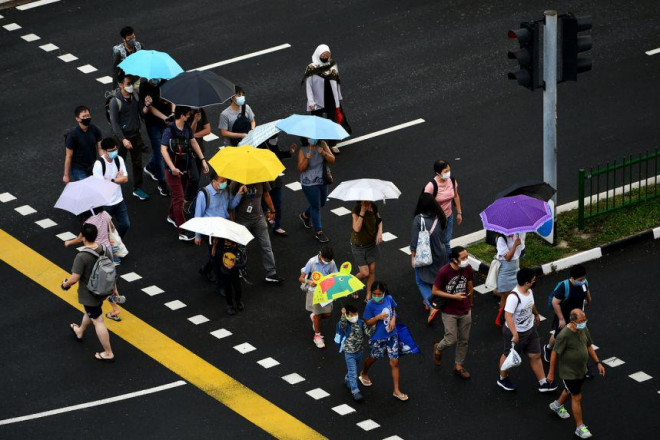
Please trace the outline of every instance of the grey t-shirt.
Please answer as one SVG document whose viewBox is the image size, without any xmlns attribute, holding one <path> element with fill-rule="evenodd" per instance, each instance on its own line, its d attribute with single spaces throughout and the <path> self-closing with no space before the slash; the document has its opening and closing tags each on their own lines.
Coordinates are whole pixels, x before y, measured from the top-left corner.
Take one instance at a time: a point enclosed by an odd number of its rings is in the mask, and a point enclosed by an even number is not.
<svg viewBox="0 0 660 440">
<path fill-rule="evenodd" d="M 309 161 L 307 169 L 300 174 L 300 181 L 301 185 L 306 186 L 321 185 L 325 184 L 323 180 L 323 156 L 318 152 L 316 148 L 302 147 L 303 154 L 308 154 L 311 149 L 312 155 Z"/>
<path fill-rule="evenodd" d="M 244 223 L 251 222 L 263 217 L 263 212 L 261 203 L 263 193 L 271 190 L 270 184 L 265 182 L 263 183 L 259 183 L 247 185 L 248 192 L 242 196 L 241 201 L 235 209 L 235 221 L 238 223 Z M 230 189 L 232 195 L 235 195 L 243 184 L 236 182 L 232 182 Z"/>
<path fill-rule="evenodd" d="M 234 123 L 240 114 L 242 110 L 235 111 L 230 107 L 223 110 L 220 116 L 218 129 L 224 129 L 232 132 L 232 127 Z M 246 104 L 246 116 L 250 122 L 254 120 L 255 116 L 249 105 Z M 223 145 L 232 145 L 231 138 L 223 138 Z"/>
<path fill-rule="evenodd" d="M 73 263 L 72 274 L 79 274 L 80 278 L 78 282 L 78 302 L 83 305 L 93 307 L 99 307 L 102 303 L 102 299 L 89 292 L 87 285 L 94 265 L 97 259 L 93 254 L 85 251 L 80 251 L 76 256 Z M 99 245 L 95 250 L 100 255 L 103 251 L 103 246 Z"/>
</svg>

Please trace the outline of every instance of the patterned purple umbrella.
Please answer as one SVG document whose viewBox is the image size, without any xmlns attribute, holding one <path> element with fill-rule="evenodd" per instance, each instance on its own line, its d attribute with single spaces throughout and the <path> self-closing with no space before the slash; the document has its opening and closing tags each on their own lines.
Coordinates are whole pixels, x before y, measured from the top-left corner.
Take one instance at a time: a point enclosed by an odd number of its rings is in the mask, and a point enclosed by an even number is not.
<svg viewBox="0 0 660 440">
<path fill-rule="evenodd" d="M 548 203 L 542 200 L 523 195 L 517 195 L 510 197 L 504 197 L 497 200 L 480 213 L 483 225 L 485 229 L 499 232 L 507 235 L 522 232 L 532 232 L 552 217 L 552 214 Z"/>
</svg>

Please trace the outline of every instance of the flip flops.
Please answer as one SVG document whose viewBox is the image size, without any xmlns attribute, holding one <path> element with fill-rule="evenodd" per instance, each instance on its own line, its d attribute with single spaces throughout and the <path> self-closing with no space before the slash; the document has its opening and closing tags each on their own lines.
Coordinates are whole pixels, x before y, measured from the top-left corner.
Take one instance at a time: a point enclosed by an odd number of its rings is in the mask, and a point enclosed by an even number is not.
<svg viewBox="0 0 660 440">
<path fill-rule="evenodd" d="M 402 394 L 399 395 L 393 394 L 393 397 L 401 401 L 407 401 L 409 399 L 408 395 L 402 393 Z"/>
<path fill-rule="evenodd" d="M 82 338 L 78 337 L 78 336 L 75 331 L 74 327 L 79 327 L 79 325 L 74 323 L 71 323 L 70 326 L 70 328 L 77 342 L 82 342 Z"/>
<path fill-rule="evenodd" d="M 358 379 L 362 385 L 366 387 L 370 387 L 372 386 L 372 382 L 368 379 L 364 379 L 361 374 L 359 376 L 358 374 Z"/>
<path fill-rule="evenodd" d="M 109 312 L 105 314 L 105 317 L 109 319 L 114 321 L 119 322 L 122 320 L 119 316 L 115 315 L 113 315 Z"/>
<path fill-rule="evenodd" d="M 113 363 L 115 360 L 115 358 L 107 358 L 103 357 L 101 353 L 97 352 L 96 352 L 94 356 L 95 359 L 99 361 L 109 363 Z"/>
</svg>

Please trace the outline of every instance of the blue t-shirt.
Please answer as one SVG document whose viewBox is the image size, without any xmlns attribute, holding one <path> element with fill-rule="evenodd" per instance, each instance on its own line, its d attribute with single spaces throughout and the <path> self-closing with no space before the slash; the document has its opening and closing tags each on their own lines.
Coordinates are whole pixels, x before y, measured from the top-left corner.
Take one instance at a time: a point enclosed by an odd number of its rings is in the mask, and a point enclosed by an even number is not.
<svg viewBox="0 0 660 440">
<path fill-rule="evenodd" d="M 377 303 L 371 300 L 367 303 L 363 316 L 365 321 L 385 312 L 390 315 L 386 319 L 377 321 L 375 333 L 370 338 L 375 340 L 386 339 L 396 334 L 396 328 L 391 332 L 387 332 L 386 328 L 390 321 L 390 317 L 392 316 L 397 305 L 394 299 L 389 295 L 385 295 L 381 303 Z"/>
<path fill-rule="evenodd" d="M 186 121 L 183 130 L 179 130 L 174 123 L 168 125 L 163 132 L 161 144 L 167 146 L 165 147 L 170 147 L 170 140 L 175 136 L 182 137 L 189 141 L 195 137 L 190 126 Z"/>
</svg>

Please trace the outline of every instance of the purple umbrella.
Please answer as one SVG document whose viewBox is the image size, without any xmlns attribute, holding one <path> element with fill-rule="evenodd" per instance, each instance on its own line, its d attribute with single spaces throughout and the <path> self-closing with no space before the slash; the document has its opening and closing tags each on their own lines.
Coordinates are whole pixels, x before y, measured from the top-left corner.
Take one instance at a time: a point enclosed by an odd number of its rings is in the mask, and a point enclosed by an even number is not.
<svg viewBox="0 0 660 440">
<path fill-rule="evenodd" d="M 522 232 L 532 232 L 552 217 L 552 214 L 548 203 L 542 200 L 523 195 L 518 195 L 510 197 L 504 197 L 497 200 L 489 206 L 480 214 L 484 228 L 488 230 L 493 230 L 507 235 Z"/>
</svg>

